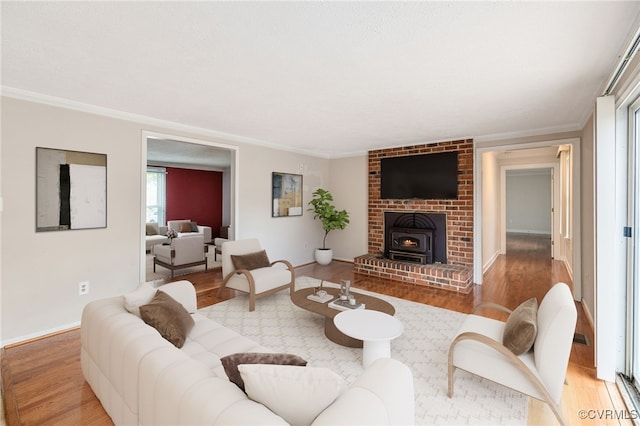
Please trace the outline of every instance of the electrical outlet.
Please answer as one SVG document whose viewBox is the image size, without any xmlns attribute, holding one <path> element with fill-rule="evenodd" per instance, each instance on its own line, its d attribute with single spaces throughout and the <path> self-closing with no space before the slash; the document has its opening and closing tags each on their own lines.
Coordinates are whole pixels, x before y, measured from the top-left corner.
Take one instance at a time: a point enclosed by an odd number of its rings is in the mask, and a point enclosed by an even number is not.
<svg viewBox="0 0 640 426">
<path fill-rule="evenodd" d="M 82 281 L 84 282 L 80 282 L 78 288 L 78 294 L 81 295 L 85 295 L 89 293 L 89 281 Z"/>
</svg>

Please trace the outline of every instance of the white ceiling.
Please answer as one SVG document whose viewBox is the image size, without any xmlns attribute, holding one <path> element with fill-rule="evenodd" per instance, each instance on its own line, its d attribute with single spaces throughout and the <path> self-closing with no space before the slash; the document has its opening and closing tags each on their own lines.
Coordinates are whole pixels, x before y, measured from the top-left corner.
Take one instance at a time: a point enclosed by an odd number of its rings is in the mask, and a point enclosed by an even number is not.
<svg viewBox="0 0 640 426">
<path fill-rule="evenodd" d="M 600 95 L 637 23 L 640 10 L 639 2 L 168 2 L 2 2 L 2 93 L 18 97 L 29 92 L 204 129 L 210 134 L 286 148 L 322 156 L 337 157 L 385 147 L 463 138 L 487 139 L 581 129 L 590 113 L 596 96 Z"/>
</svg>

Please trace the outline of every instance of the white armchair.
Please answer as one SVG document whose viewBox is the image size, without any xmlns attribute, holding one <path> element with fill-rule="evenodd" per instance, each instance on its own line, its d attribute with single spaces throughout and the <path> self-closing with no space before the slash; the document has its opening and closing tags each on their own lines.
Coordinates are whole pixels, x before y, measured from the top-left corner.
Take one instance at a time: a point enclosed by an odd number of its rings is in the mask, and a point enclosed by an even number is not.
<svg viewBox="0 0 640 426">
<path fill-rule="evenodd" d="M 453 394 L 453 377 L 456 367 L 543 401 L 549 405 L 559 422 L 564 425 L 560 403 L 576 324 L 577 312 L 571 292 L 566 283 L 557 283 L 545 295 L 537 311 L 537 331 L 532 349 L 520 355 L 516 355 L 502 344 L 505 323 L 500 321 L 472 314 L 467 317 L 449 349 L 448 366 L 448 392 L 450 398 Z M 479 305 L 479 307 L 500 307 L 496 304 Z M 506 312 L 512 312 L 503 307 L 499 308 Z"/>
<path fill-rule="evenodd" d="M 204 236 L 201 234 L 196 234 L 191 236 L 178 238 L 173 238 L 170 245 L 156 245 L 154 248 L 154 258 L 153 271 L 156 272 L 156 265 L 169 269 L 171 272 L 171 278 L 173 278 L 175 269 L 177 269 L 201 265 L 205 265 L 205 270 L 208 269 L 206 252 L 208 251 L 208 246 L 204 244 Z"/>
<path fill-rule="evenodd" d="M 289 289 L 293 292 L 295 284 L 295 272 L 291 263 L 285 260 L 278 260 L 270 262 L 257 239 L 245 239 L 247 240 L 227 241 L 222 244 L 222 272 L 224 279 L 218 291 L 219 298 L 223 290 L 229 288 L 249 293 L 249 311 L 255 311 L 255 299 L 270 295 L 281 290 Z"/>
</svg>

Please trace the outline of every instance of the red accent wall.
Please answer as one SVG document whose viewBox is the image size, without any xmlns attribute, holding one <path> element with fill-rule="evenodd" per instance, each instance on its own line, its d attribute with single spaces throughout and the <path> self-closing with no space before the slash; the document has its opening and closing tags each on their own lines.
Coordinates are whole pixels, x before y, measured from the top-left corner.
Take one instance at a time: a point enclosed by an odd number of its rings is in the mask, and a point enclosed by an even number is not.
<svg viewBox="0 0 640 426">
<path fill-rule="evenodd" d="M 212 237 L 218 236 L 222 220 L 222 180 L 223 174 L 219 172 L 173 168 L 168 167 L 166 179 L 166 221 L 172 220 L 189 219 L 201 225 L 210 226 L 212 230 Z"/>
</svg>

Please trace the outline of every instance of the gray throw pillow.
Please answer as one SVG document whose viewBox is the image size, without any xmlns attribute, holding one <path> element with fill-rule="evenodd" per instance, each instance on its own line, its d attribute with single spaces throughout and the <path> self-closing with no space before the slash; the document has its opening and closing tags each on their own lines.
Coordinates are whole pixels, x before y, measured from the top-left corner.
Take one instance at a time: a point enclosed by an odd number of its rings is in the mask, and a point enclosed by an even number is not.
<svg viewBox="0 0 640 426">
<path fill-rule="evenodd" d="M 221 358 L 220 360 L 230 381 L 237 385 L 241 390 L 245 391 L 245 386 L 238 369 L 238 365 L 245 364 L 274 364 L 283 365 L 306 366 L 308 362 L 300 357 L 295 355 L 280 353 L 236 353 Z"/>
<path fill-rule="evenodd" d="M 266 267 L 270 266 L 270 262 L 267 255 L 265 250 L 262 251 L 240 255 L 231 255 L 231 259 L 235 269 L 242 269 L 251 270 L 259 268 Z"/>
<path fill-rule="evenodd" d="M 147 236 L 158 235 L 158 234 L 157 230 L 155 226 L 151 224 L 146 224 L 146 234 Z"/>
<path fill-rule="evenodd" d="M 193 319 L 187 310 L 181 304 L 166 293 L 158 290 L 152 300 L 148 303 L 139 307 L 140 315 L 144 322 L 153 327 L 167 340 L 180 349 L 184 344 L 186 337 L 195 324 Z"/>
<path fill-rule="evenodd" d="M 509 316 L 506 322 L 503 334 L 503 345 L 516 355 L 520 355 L 529 351 L 532 347 L 535 341 L 537 333 L 537 314 L 538 304 L 536 298 L 531 298 L 519 305 Z"/>
</svg>

